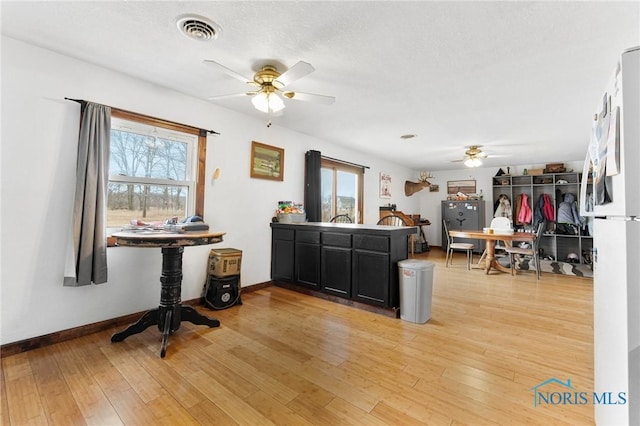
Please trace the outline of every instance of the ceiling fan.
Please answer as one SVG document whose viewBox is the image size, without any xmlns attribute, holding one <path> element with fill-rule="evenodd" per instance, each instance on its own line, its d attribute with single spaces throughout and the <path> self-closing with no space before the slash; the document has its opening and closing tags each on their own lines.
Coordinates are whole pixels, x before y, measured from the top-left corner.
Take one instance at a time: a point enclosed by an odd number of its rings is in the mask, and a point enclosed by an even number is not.
<svg viewBox="0 0 640 426">
<path fill-rule="evenodd" d="M 478 167 L 482 165 L 482 159 L 487 158 L 489 154 L 487 154 L 480 149 L 483 145 L 472 145 L 467 147 L 464 158 L 458 160 L 454 160 L 451 162 L 464 162 L 465 166 L 470 167 Z"/>
<path fill-rule="evenodd" d="M 281 74 L 274 65 L 265 65 L 250 79 L 213 60 L 205 60 L 204 62 L 212 65 L 225 74 L 256 87 L 256 90 L 249 91 L 228 95 L 212 96 L 207 99 L 215 101 L 235 97 L 252 96 L 252 103 L 256 109 L 269 114 L 280 113 L 285 106 L 282 97 L 290 99 L 328 105 L 334 103 L 336 97 L 283 90 L 291 83 L 309 74 L 315 70 L 312 65 L 301 60 Z"/>
</svg>

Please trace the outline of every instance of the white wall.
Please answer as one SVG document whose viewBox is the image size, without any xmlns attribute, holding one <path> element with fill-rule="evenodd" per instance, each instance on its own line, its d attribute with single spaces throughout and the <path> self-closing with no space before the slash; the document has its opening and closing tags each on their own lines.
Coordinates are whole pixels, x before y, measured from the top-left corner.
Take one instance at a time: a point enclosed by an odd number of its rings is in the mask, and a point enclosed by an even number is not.
<svg viewBox="0 0 640 426">
<path fill-rule="evenodd" d="M 303 201 L 304 152 L 311 149 L 319 150 L 324 155 L 370 166 L 365 173 L 365 223 L 377 223 L 379 206 L 391 202 L 407 213 L 418 213 L 420 206 L 418 197 L 404 197 L 404 180 L 415 180 L 415 171 L 277 126 L 266 127 L 265 120 L 242 115 L 217 106 L 125 75 L 3 37 L 2 42 L 2 133 L 1 301 L 1 343 L 5 344 L 157 307 L 159 299 L 160 249 L 116 247 L 108 249 L 109 280 L 106 284 L 72 288 L 62 286 L 65 254 L 65 240 L 70 224 L 74 189 L 76 148 L 80 106 L 63 98 L 80 98 L 144 114 L 220 132 L 220 136 L 209 136 L 207 150 L 207 184 L 205 192 L 205 220 L 216 230 L 226 232 L 225 241 L 216 247 L 231 247 L 243 250 L 242 286 L 268 281 L 270 277 L 270 221 L 278 200 Z M 285 148 L 284 183 L 249 178 L 249 154 L 252 140 Z M 186 248 L 184 256 L 184 276 L 182 298 L 187 300 L 199 297 L 205 277 L 206 263 L 210 246 Z M 391 173 L 393 199 L 378 198 L 378 177 L 380 172 Z M 220 178 L 212 183 L 214 168 L 221 168 Z"/>
</svg>

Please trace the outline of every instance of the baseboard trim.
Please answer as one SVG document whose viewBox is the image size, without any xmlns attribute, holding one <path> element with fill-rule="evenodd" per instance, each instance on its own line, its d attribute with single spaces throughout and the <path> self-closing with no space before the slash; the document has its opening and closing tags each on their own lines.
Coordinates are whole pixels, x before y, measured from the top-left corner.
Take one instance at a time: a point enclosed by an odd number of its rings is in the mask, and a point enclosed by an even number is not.
<svg viewBox="0 0 640 426">
<path fill-rule="evenodd" d="M 2 358 L 54 344 L 102 331 L 116 327 L 123 327 L 137 321 L 146 311 L 140 312 L 77 327 L 27 339 L 2 345 L 0 347 L 0 358 Z M 252 292 L 273 285 L 271 281 L 265 282 L 241 288 L 243 294 Z M 200 298 L 181 302 L 186 305 L 198 306 L 202 305 Z"/>
</svg>

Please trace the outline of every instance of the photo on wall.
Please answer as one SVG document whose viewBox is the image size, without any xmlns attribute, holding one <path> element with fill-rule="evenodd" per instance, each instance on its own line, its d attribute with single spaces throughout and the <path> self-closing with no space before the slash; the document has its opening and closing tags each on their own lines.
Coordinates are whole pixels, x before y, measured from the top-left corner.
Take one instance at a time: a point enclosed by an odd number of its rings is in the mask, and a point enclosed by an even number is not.
<svg viewBox="0 0 640 426">
<path fill-rule="evenodd" d="M 455 181 L 447 181 L 447 194 L 456 194 L 459 192 L 466 194 L 471 194 L 476 193 L 476 180 L 457 180 Z"/>
<path fill-rule="evenodd" d="M 284 163 L 284 149 L 264 144 L 256 141 L 252 141 L 251 150 L 250 177 L 255 178 L 283 181 Z"/>
<path fill-rule="evenodd" d="M 380 172 L 380 198 L 384 198 L 389 199 L 391 198 L 391 176 L 388 174 Z"/>
</svg>

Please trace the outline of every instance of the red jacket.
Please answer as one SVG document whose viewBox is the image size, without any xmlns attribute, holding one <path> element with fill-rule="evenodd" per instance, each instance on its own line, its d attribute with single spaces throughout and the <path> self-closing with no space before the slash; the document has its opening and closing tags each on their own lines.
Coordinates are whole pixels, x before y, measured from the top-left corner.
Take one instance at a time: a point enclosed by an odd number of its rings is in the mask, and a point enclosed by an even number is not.
<svg viewBox="0 0 640 426">
<path fill-rule="evenodd" d="M 529 204 L 529 199 L 528 195 L 523 193 L 518 196 L 517 204 L 516 223 L 524 225 L 531 223 L 532 217 L 532 212 L 531 208 Z"/>
<path fill-rule="evenodd" d="M 548 194 L 543 194 L 543 214 L 546 221 L 551 222 L 555 221 L 555 214 L 553 205 Z"/>
</svg>

